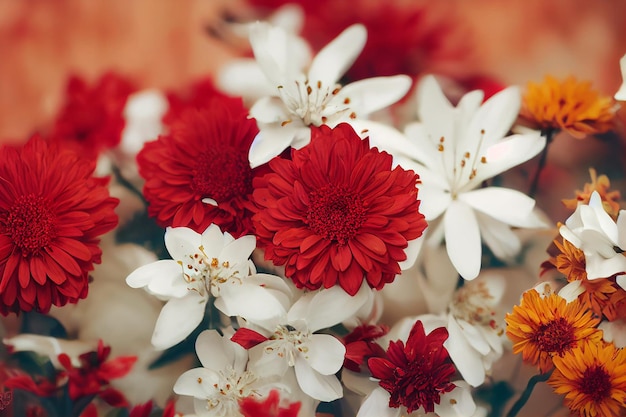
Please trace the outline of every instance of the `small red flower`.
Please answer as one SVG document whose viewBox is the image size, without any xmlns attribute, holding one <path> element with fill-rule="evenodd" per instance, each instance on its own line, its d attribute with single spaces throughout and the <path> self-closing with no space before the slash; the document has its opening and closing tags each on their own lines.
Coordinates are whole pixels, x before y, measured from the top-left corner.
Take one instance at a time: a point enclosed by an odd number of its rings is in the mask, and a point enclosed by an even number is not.
<svg viewBox="0 0 626 417">
<path fill-rule="evenodd" d="M 248 157 L 250 146 L 258 131 L 255 121 L 247 118 L 247 111 L 240 100 L 215 100 L 201 110 L 189 110 L 172 126 L 169 134 L 161 136 L 155 141 L 147 143 L 137 157 L 140 175 L 146 180 L 143 191 L 149 204 L 148 212 L 161 226 L 188 227 L 201 234 L 212 222 L 236 238 L 252 232 L 250 195 L 252 191 L 252 180 L 258 171 L 250 168 Z M 207 204 L 205 198 L 213 201 Z"/>
<path fill-rule="evenodd" d="M 456 386 L 450 382 L 451 376 L 456 372 L 446 349 L 442 346 L 449 334 L 445 328 L 438 328 L 426 335 L 421 321 L 416 321 L 405 344 L 400 340 L 390 343 L 387 353 L 387 358 L 369 358 L 368 365 L 373 377 L 380 380 L 379 385 L 391 394 L 389 404 L 393 409 L 404 405 L 410 413 L 422 407 L 425 412 L 434 412 L 434 405 L 440 403 L 440 395 L 452 391 Z"/>
<path fill-rule="evenodd" d="M 128 402 L 122 393 L 116 389 L 109 386 L 110 380 L 120 378 L 129 373 L 137 358 L 136 356 L 132 356 L 116 357 L 115 359 L 107 360 L 111 352 L 111 348 L 103 344 L 102 340 L 99 340 L 97 351 L 83 354 L 79 357 L 81 363 L 81 367 L 74 367 L 68 355 L 62 353 L 58 357 L 59 361 L 66 370 L 68 381 L 70 398 L 73 400 L 93 395 L 99 395 L 104 401 L 113 406 L 118 407 L 128 406 Z"/>
<path fill-rule="evenodd" d="M 240 412 L 245 417 L 297 417 L 301 405 L 300 402 L 290 403 L 287 408 L 279 406 L 280 400 L 278 391 L 272 390 L 266 399 L 260 401 L 250 397 L 240 400 Z"/>
<path fill-rule="evenodd" d="M 73 152 L 48 144 L 38 137 L 34 137 L 22 147 L 0 146 L 0 313 L 6 315 L 10 312 L 37 310 L 47 312 L 53 304 L 59 306 L 86 297 L 88 288 L 88 274 L 100 260 L 99 236 L 113 229 L 118 222 L 114 209 L 119 200 L 109 196 L 106 179 L 91 177 L 96 164 L 80 158 Z"/>
<path fill-rule="evenodd" d="M 125 125 L 123 111 L 128 97 L 135 89 L 129 81 L 114 73 L 106 73 L 92 86 L 88 85 L 84 80 L 76 76 L 70 78 L 67 87 L 65 104 L 57 118 L 51 135 L 51 139 L 73 149 L 82 155 L 95 159 L 102 150 L 112 148 L 118 145 L 121 139 L 121 133 Z"/>
<path fill-rule="evenodd" d="M 406 171 L 399 167 L 392 169 L 392 156 L 369 147 L 369 139 L 361 140 L 349 124 L 341 124 L 334 129 L 324 126 L 312 129 L 311 143 L 300 150 L 292 150 L 292 160 L 275 158 L 268 164 L 272 172 L 255 180 L 253 198 L 260 208 L 253 218 L 259 247 L 265 249 L 265 258 L 277 265 L 285 265 L 285 272 L 298 286 L 311 289 L 328 288 L 338 284 L 349 294 L 355 295 L 365 277 L 370 287 L 380 289 L 402 271 L 398 263 L 406 259 L 405 249 L 409 241 L 420 237 L 427 224 L 418 209 L 417 190 L 418 176 L 412 171 Z"/>
<path fill-rule="evenodd" d="M 374 357 L 385 357 L 385 351 L 375 340 L 387 334 L 390 329 L 384 325 L 366 325 L 357 326 L 352 332 L 345 336 L 343 341 L 346 348 L 346 352 L 344 362 L 344 367 L 354 372 L 361 372 L 363 367 L 365 367 L 369 358 Z"/>
</svg>

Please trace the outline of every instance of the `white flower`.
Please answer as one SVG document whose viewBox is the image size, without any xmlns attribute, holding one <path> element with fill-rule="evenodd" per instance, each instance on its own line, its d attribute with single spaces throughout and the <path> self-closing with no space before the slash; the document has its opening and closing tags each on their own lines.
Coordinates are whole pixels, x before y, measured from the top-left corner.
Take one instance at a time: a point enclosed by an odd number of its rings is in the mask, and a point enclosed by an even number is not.
<svg viewBox="0 0 626 417">
<path fill-rule="evenodd" d="M 616 93 L 614 96 L 615 99 L 621 101 L 626 101 L 626 55 L 625 55 L 621 58 L 620 63 L 622 78 L 622 84 L 620 88 Z"/>
<path fill-rule="evenodd" d="M 591 196 L 588 205 L 579 204 L 575 211 L 559 229 L 561 236 L 583 252 L 585 256 L 587 278 L 591 280 L 601 278 L 606 278 L 616 274 L 623 274 L 626 270 L 626 258 L 623 253 L 626 246 L 626 210 L 620 210 L 616 223 L 603 208 L 600 195 L 594 191 Z M 622 286 L 623 278 L 616 280 Z"/>
<path fill-rule="evenodd" d="M 250 28 L 250 40 L 255 57 L 262 71 L 275 89 L 273 95 L 261 98 L 251 107 L 250 116 L 256 119 L 260 130 L 251 147 L 249 157 L 252 167 L 265 163 L 288 147 L 301 148 L 310 142 L 310 126 L 328 125 L 333 127 L 339 123 L 362 118 L 395 102 L 404 96 L 410 87 L 411 79 L 407 76 L 379 77 L 357 81 L 342 87 L 338 82 L 360 53 L 365 44 L 367 33 L 363 25 L 354 25 L 349 27 L 320 51 L 310 63 L 307 71 L 303 71 L 302 60 L 292 58 L 292 52 L 297 44 L 282 28 L 273 27 L 266 23 L 257 23 Z"/>
<path fill-rule="evenodd" d="M 331 335 L 314 333 L 319 330 L 329 328 L 350 318 L 361 308 L 368 298 L 369 288 L 364 284 L 355 296 L 350 296 L 338 286 L 304 294 L 289 309 L 269 319 L 263 319 L 257 314 L 243 315 L 251 327 L 268 339 L 250 349 L 250 368 L 261 375 L 285 375 L 290 367 L 294 368 L 297 381 L 302 391 L 314 399 L 322 401 L 332 401 L 343 396 L 342 386 L 334 374 L 342 368 L 345 354 L 345 347 L 338 339 Z M 281 305 L 275 302 L 270 308 L 275 311 Z"/>
<path fill-rule="evenodd" d="M 398 164 L 419 174 L 422 182 L 420 189 L 421 211 L 430 223 L 428 241 L 437 245 L 444 237 L 448 256 L 460 275 L 466 279 L 473 279 L 479 274 L 481 263 L 481 239 L 500 259 L 512 258 L 521 248 L 520 241 L 509 227 L 545 227 L 544 223 L 534 211 L 535 201 L 519 191 L 493 186 L 479 189 L 484 181 L 532 158 L 544 148 L 546 140 L 537 134 L 505 136 L 516 119 L 521 101 L 518 89 L 511 87 L 499 92 L 481 105 L 483 94 L 480 90 L 465 95 L 456 107 L 452 106 L 433 77 L 428 75 L 420 83 L 418 90 L 418 114 L 421 122 L 408 125 L 405 133 L 410 141 L 402 141 L 399 135 L 390 135 L 387 147 Z"/>
<path fill-rule="evenodd" d="M 13 337 L 3 339 L 3 343 L 13 352 L 30 351 L 49 358 L 51 362 L 56 369 L 64 369 L 58 360 L 58 356 L 63 353 L 69 356 L 72 365 L 76 367 L 82 367 L 79 357 L 83 354 L 89 352 L 96 351 L 98 345 L 96 341 L 72 340 L 67 340 L 34 334 L 19 334 Z"/>
<path fill-rule="evenodd" d="M 162 260 L 140 267 L 129 275 L 126 280 L 129 286 L 136 288 L 145 287 L 148 292 L 168 300 L 161 311 L 153 332 L 152 343 L 157 349 L 164 349 L 170 347 L 181 341 L 193 331 L 202 321 L 207 303 L 211 295 L 216 298 L 214 304 L 220 311 L 229 316 L 248 314 L 253 311 L 262 317 L 270 317 L 278 312 L 266 306 L 269 299 L 287 303 L 289 290 L 281 278 L 265 274 L 250 274 L 256 271 L 249 258 L 256 245 L 256 238 L 251 235 L 234 239 L 228 232 L 222 233 L 217 225 L 212 224 L 201 235 L 188 228 L 167 228 L 165 235 L 165 244 L 173 260 Z"/>
<path fill-rule="evenodd" d="M 203 367 L 188 370 L 179 377 L 174 386 L 174 393 L 181 395 L 194 397 L 194 410 L 197 416 L 233 417 L 242 415 L 239 411 L 238 400 L 251 396 L 261 397 L 270 387 L 268 383 L 263 381 L 258 375 L 246 369 L 248 361 L 246 350 L 226 337 L 221 337 L 216 330 L 206 330 L 199 335 L 196 341 L 196 353 Z"/>
</svg>

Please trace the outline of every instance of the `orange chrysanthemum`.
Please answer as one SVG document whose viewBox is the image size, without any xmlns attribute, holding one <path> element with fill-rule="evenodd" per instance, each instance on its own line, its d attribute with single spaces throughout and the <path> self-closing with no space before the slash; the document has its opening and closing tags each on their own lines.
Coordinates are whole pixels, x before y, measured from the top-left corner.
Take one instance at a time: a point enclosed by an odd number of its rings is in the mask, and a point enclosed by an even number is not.
<svg viewBox="0 0 626 417">
<path fill-rule="evenodd" d="M 591 168 L 589 170 L 591 179 L 591 183 L 585 183 L 583 191 L 577 190 L 575 199 L 567 199 L 562 200 L 563 203 L 568 209 L 575 210 L 578 204 L 588 204 L 592 193 L 595 191 L 600 195 L 602 201 L 603 207 L 607 213 L 616 219 L 620 210 L 620 200 L 621 196 L 619 190 L 610 190 L 610 179 L 605 175 L 601 175 L 598 177 L 595 169 Z"/>
<path fill-rule="evenodd" d="M 507 329 L 506 334 L 514 344 L 513 353 L 522 353 L 524 361 L 533 365 L 537 365 L 542 373 L 553 368 L 552 357 L 562 356 L 576 346 L 583 340 L 600 341 L 603 333 L 596 328 L 599 320 L 577 300 L 569 302 L 555 293 L 542 297 L 535 289 L 524 292 L 521 305 L 513 307 L 513 312 L 506 316 Z"/>
<path fill-rule="evenodd" d="M 608 417 L 622 415 L 626 406 L 626 351 L 616 348 L 613 344 L 586 341 L 562 356 L 554 358 L 555 370 L 547 383 L 554 388 L 556 393 L 565 395 L 565 403 L 572 412 L 577 412 L 580 416 L 589 417 L 601 416 Z"/>
<path fill-rule="evenodd" d="M 605 132 L 611 128 L 615 110 L 613 98 L 601 96 L 591 88 L 591 82 L 579 81 L 573 76 L 561 81 L 547 75 L 543 83 L 529 83 L 523 101 L 522 109 L 520 115 L 536 127 L 542 129 L 564 130 L 576 138 L 583 138 L 587 135 Z"/>
</svg>

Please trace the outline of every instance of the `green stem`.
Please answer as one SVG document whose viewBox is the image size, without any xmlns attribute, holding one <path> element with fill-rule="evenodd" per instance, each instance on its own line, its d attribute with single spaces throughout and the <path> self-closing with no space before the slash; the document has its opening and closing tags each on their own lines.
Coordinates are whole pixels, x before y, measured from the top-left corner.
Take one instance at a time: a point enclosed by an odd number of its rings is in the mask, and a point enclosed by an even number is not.
<svg viewBox="0 0 626 417">
<path fill-rule="evenodd" d="M 514 404 L 508 413 L 506 417 L 515 417 L 523 407 L 526 403 L 530 397 L 535 386 L 539 382 L 543 382 L 547 380 L 552 375 L 553 369 L 548 372 L 543 374 L 539 374 L 534 376 L 530 378 L 526 387 L 519 398 Z"/>
<path fill-rule="evenodd" d="M 540 175 L 542 171 L 546 164 L 548 151 L 550 145 L 557 131 L 556 129 L 549 128 L 544 131 L 542 131 L 542 135 L 546 135 L 546 145 L 542 151 L 537 169 L 534 176 L 528 194 L 533 199 L 537 191 Z"/>
</svg>

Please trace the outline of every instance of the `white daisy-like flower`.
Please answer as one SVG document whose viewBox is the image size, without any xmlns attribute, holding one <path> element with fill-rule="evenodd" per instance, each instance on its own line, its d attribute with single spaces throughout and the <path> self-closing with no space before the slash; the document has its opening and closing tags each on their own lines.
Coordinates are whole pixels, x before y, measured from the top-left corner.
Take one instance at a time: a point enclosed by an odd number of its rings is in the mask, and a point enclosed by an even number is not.
<svg viewBox="0 0 626 417">
<path fill-rule="evenodd" d="M 343 390 L 341 384 L 335 375 L 342 367 L 345 354 L 345 347 L 335 336 L 315 333 L 320 330 L 329 328 L 349 319 L 368 301 L 370 289 L 364 284 L 355 296 L 351 296 L 338 286 L 304 294 L 288 309 L 269 319 L 264 319 L 258 314 L 241 315 L 247 322 L 247 328 L 238 330 L 233 340 L 245 344 L 249 333 L 259 340 L 250 349 L 250 369 L 261 375 L 284 375 L 293 367 L 298 384 L 304 393 L 317 400 L 330 401 L 343 397 Z M 276 302 L 266 307 L 274 311 L 282 306 Z"/>
<path fill-rule="evenodd" d="M 248 359 L 247 351 L 237 344 L 230 341 L 229 337 L 223 337 L 215 330 L 206 330 L 199 335 L 195 345 L 197 355 L 203 367 L 191 369 L 182 374 L 176 382 L 173 389 L 176 394 L 193 397 L 195 416 L 226 417 L 234 417 L 241 416 L 238 400 L 252 396 L 260 398 L 272 388 L 272 384 L 262 378 L 257 374 L 247 369 Z"/>
<path fill-rule="evenodd" d="M 591 280 L 601 278 L 606 278 L 616 274 L 620 274 L 615 281 L 623 288 L 626 288 L 626 257 L 624 253 L 626 246 L 626 210 L 620 210 L 616 223 L 604 209 L 600 195 L 595 190 L 591 196 L 588 204 L 579 204 L 574 212 L 559 229 L 561 236 L 584 253 L 585 259 L 587 278 Z"/>
<path fill-rule="evenodd" d="M 473 91 L 465 95 L 455 107 L 448 101 L 434 77 L 428 75 L 420 83 L 418 90 L 418 115 L 421 122 L 408 125 L 405 131 L 408 141 L 399 135 L 389 135 L 384 148 L 394 155 L 395 162 L 407 169 L 412 169 L 419 174 L 422 182 L 420 189 L 421 211 L 429 222 L 428 243 L 437 245 L 444 238 L 449 259 L 464 279 L 474 279 L 480 271 L 482 250 L 481 240 L 501 259 L 511 258 L 521 249 L 521 243 L 510 227 L 536 228 L 548 226 L 534 211 L 535 200 L 516 190 L 492 186 L 480 189 L 484 181 L 532 158 L 545 147 L 546 139 L 538 134 L 505 136 L 518 115 L 521 100 L 519 90 L 513 86 L 496 94 L 482 104 L 483 91 Z"/>
<path fill-rule="evenodd" d="M 228 316 L 239 316 L 253 313 L 262 318 L 271 317 L 284 310 L 281 303 L 288 304 L 290 289 L 280 277 L 264 274 L 257 274 L 253 264 L 249 259 L 256 245 L 256 238 L 251 235 L 235 239 L 227 232 L 222 233 L 217 225 L 211 224 L 201 235 L 186 227 L 167 228 L 165 235 L 165 245 L 173 260 L 161 260 L 138 268 L 127 277 L 126 283 L 133 288 L 144 288 L 149 292 L 168 301 L 163 308 L 156 323 L 151 343 L 158 349 L 166 349 L 181 341 L 191 333 L 202 321 L 208 301 L 213 296 L 215 307 Z"/>
<path fill-rule="evenodd" d="M 251 147 L 249 157 L 252 168 L 263 164 L 289 147 L 301 148 L 310 142 L 310 126 L 328 125 L 333 127 L 339 123 L 366 118 L 370 114 L 394 103 L 404 96 L 412 85 L 410 77 L 403 75 L 365 79 L 343 86 L 338 82 L 359 55 L 365 44 L 367 35 L 365 27 L 359 24 L 349 27 L 320 51 L 308 65 L 302 66 L 302 54 L 298 55 L 299 59 L 294 59 L 292 53 L 297 43 L 284 29 L 260 22 L 250 27 L 250 40 L 256 61 L 274 89 L 273 95 L 260 98 L 251 108 L 250 115 L 256 119 L 260 130 Z"/>
</svg>

